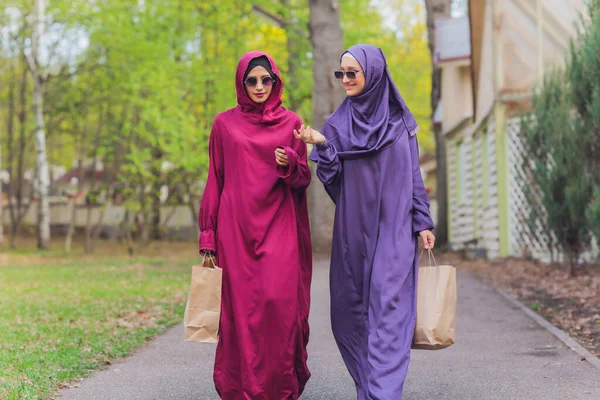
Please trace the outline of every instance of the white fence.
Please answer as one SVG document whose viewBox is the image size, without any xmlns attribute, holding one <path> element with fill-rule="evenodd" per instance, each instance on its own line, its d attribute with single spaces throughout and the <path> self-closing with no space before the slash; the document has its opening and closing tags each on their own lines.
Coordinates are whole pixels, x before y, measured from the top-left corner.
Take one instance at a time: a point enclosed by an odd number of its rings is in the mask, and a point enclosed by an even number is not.
<svg viewBox="0 0 600 400">
<path fill-rule="evenodd" d="M 193 218 L 189 206 L 161 206 L 161 226 L 169 230 L 176 230 L 194 232 L 196 228 L 197 222 Z M 67 226 L 70 222 L 72 211 L 72 204 L 62 202 L 51 204 L 50 210 L 50 219 L 52 227 L 63 226 Z M 118 228 L 122 222 L 125 214 L 125 207 L 116 205 L 107 205 L 104 209 L 104 214 L 102 217 L 102 227 L 109 227 Z M 76 213 L 76 228 L 83 228 L 86 226 L 88 217 L 88 208 L 85 206 L 77 206 Z M 23 224 L 28 225 L 35 225 L 37 220 L 37 203 L 34 203 L 28 210 L 23 219 Z M 95 226 L 100 220 L 103 208 L 99 207 L 91 207 L 90 221 Z M 10 219 L 9 210 L 6 205 L 3 211 L 3 221 L 5 226 L 10 225 Z M 196 206 L 195 211 L 198 212 L 198 207 Z"/>
<path fill-rule="evenodd" d="M 498 168 L 495 120 L 491 116 L 475 133 L 448 141 L 448 172 L 450 213 L 449 218 L 451 235 L 450 240 L 453 248 L 461 250 L 469 245 L 485 249 L 488 257 L 493 259 L 500 257 L 500 230 Z M 520 139 L 520 118 L 507 120 L 506 129 L 506 165 L 500 163 L 506 170 L 508 193 L 508 239 L 509 255 L 519 257 L 532 257 L 543 261 L 556 260 L 564 260 L 564 256 L 557 251 L 554 238 L 543 229 L 542 221 L 529 222 L 530 206 L 525 195 L 524 186 L 535 186 L 524 178 L 522 164 L 527 155 Z M 582 261 L 592 260 L 599 254 L 598 243 L 594 241 L 589 251 L 582 255 Z"/>
</svg>

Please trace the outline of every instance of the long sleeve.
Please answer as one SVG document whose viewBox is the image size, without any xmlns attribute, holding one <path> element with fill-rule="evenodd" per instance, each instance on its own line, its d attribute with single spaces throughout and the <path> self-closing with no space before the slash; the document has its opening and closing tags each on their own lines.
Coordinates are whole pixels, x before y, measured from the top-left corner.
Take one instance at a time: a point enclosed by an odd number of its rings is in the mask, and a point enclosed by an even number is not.
<svg viewBox="0 0 600 400">
<path fill-rule="evenodd" d="M 413 223 L 413 232 L 418 233 L 424 230 L 430 230 L 435 227 L 431 218 L 429 209 L 430 205 L 429 199 L 425 189 L 420 170 L 418 146 L 416 135 L 412 135 L 409 139 L 409 143 L 411 156 L 413 191 L 413 211 L 412 215 Z"/>
<path fill-rule="evenodd" d="M 293 148 L 285 146 L 283 147 L 289 159 L 289 164 L 287 167 L 277 166 L 277 173 L 292 189 L 299 190 L 307 189 L 311 181 L 311 172 L 307 162 L 307 148 L 305 143 L 299 140 L 294 140 Z"/>
<path fill-rule="evenodd" d="M 316 145 L 311 154 L 311 160 L 317 162 L 317 169 L 316 173 L 318 177 L 324 185 L 327 192 L 334 203 L 337 203 L 341 182 L 342 163 L 338 156 L 335 146 L 329 142 L 328 143 Z"/>
<path fill-rule="evenodd" d="M 215 119 L 210 136 L 209 143 L 209 167 L 207 180 L 201 203 L 198 222 L 201 233 L 199 239 L 199 250 L 208 250 L 216 252 L 216 243 L 217 221 L 221 193 L 223 188 L 224 178 L 223 151 L 219 136 L 220 132 Z"/>
</svg>

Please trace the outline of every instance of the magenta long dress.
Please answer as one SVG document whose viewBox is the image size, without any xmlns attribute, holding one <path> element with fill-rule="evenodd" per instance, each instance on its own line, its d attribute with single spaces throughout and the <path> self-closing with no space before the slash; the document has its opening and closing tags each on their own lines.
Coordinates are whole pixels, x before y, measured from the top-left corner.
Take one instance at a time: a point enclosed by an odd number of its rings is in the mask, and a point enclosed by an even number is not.
<svg viewBox="0 0 600 400">
<path fill-rule="evenodd" d="M 276 65 L 269 56 L 261 52 L 250 52 L 241 59 L 236 74 L 238 106 L 218 115 L 214 122 L 209 145 L 210 163 L 208 177 L 199 215 L 200 235 L 199 248 L 215 250 L 218 264 L 223 270 L 223 280 L 220 333 L 214 369 L 214 383 L 221 398 L 229 400 L 285 400 L 299 398 L 310 375 L 307 365 L 308 322 L 312 260 L 306 193 L 311 177 L 307 161 L 306 144 L 294 138 L 292 132 L 300 127 L 301 121 L 297 115 L 281 106 L 282 83 Z M 262 55 L 266 55 L 277 78 L 269 99 L 262 105 L 253 102 L 244 91 L 243 77 L 250 60 Z M 286 168 L 276 166 L 274 150 L 281 145 L 286 149 L 290 162 Z"/>
</svg>

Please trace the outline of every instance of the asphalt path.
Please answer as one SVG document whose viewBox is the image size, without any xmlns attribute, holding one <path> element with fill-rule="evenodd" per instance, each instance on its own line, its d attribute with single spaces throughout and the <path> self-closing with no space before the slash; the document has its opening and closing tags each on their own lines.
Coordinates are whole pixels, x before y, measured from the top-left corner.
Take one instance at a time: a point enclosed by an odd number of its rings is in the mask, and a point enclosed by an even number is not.
<svg viewBox="0 0 600 400">
<path fill-rule="evenodd" d="M 466 274 L 458 272 L 458 287 L 457 342 L 451 348 L 435 351 L 416 350 L 412 352 L 412 359 L 404 395 L 404 400 L 431 400 L 435 399 L 472 400 L 496 399 L 507 400 L 557 400 L 600 399 L 600 370 L 588 363 L 496 291 Z M 213 387 L 212 373 L 215 345 L 184 342 L 183 327 L 177 325 L 127 358 L 74 384 L 72 388 L 62 389 L 59 394 L 60 400 L 148 400 L 152 399 L 203 400 L 219 399 Z M 309 347 L 309 365 L 312 375 L 301 400 L 356 400 L 354 385 L 341 359 L 330 330 L 328 290 L 328 261 L 320 261 L 315 264 L 312 290 L 311 323 L 311 335 Z"/>
</svg>

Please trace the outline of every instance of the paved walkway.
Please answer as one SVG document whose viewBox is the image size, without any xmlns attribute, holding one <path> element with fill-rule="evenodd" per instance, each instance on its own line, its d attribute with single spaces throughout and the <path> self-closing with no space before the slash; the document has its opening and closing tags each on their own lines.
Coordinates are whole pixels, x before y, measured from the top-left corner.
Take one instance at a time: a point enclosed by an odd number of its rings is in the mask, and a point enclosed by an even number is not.
<svg viewBox="0 0 600 400">
<path fill-rule="evenodd" d="M 438 351 L 414 351 L 405 390 L 404 400 L 557 400 L 600 399 L 600 370 L 586 362 L 495 291 L 465 274 L 459 273 L 458 291 L 457 344 L 450 348 Z M 129 358 L 80 382 L 77 388 L 60 391 L 60 400 L 148 400 L 152 399 L 203 400 L 219 400 L 212 386 L 212 367 L 215 345 L 184 342 L 182 326 L 176 326 Z M 328 295 L 328 263 L 320 262 L 315 265 L 311 317 L 311 339 L 309 351 L 309 364 L 313 375 L 301 400 L 351 400 L 356 398 L 353 383 L 342 362 L 330 331 Z"/>
</svg>

